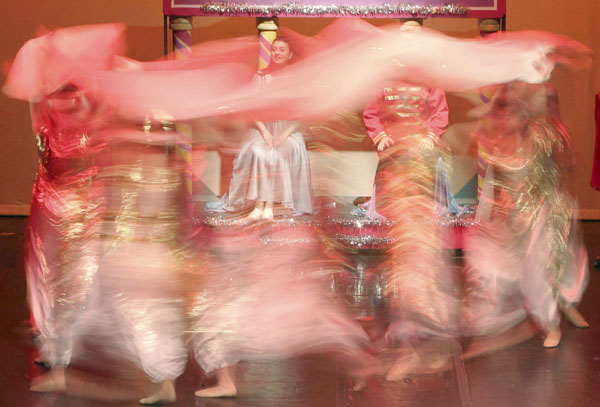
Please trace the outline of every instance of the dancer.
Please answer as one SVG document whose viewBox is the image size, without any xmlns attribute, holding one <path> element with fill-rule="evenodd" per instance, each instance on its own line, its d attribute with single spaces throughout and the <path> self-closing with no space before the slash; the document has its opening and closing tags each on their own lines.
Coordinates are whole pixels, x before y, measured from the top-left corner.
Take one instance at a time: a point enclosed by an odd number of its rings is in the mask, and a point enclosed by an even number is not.
<svg viewBox="0 0 600 407">
<path fill-rule="evenodd" d="M 147 403 L 169 402 L 175 399 L 173 380 L 184 370 L 186 355 L 182 340 L 181 316 L 177 312 L 177 292 L 172 287 L 176 281 L 175 237 L 177 221 L 173 207 L 173 193 L 180 183 L 179 174 L 171 169 L 144 164 L 152 134 L 130 129 L 130 123 L 117 120 L 115 112 L 102 102 L 93 86 L 83 87 L 70 81 L 72 77 L 93 71 L 114 69 L 116 51 L 120 48 L 122 28 L 118 24 L 58 30 L 30 41 L 21 49 L 9 74 L 4 91 L 14 97 L 32 102 L 32 119 L 37 138 L 40 161 L 26 237 L 26 271 L 29 303 L 38 339 L 40 359 L 50 367 L 50 372 L 32 379 L 31 391 L 40 392 L 67 392 L 66 369 L 74 358 L 83 356 L 85 349 L 74 355 L 75 342 L 94 331 L 97 338 L 112 339 L 98 344 L 102 347 L 116 349 L 126 358 L 130 358 L 155 381 L 161 383 L 159 391 L 140 402 Z M 140 143 L 131 150 L 132 140 Z M 161 144 L 169 138 L 158 136 Z M 160 146 L 160 155 L 164 157 L 164 146 Z"/>
<path fill-rule="evenodd" d="M 100 224 L 105 208 L 95 157 L 104 146 L 101 135 L 109 115 L 94 93 L 79 88 L 68 81 L 71 69 L 108 69 L 120 43 L 121 27 L 114 25 L 67 29 L 41 36 L 26 43 L 16 57 L 3 90 L 10 96 L 31 102 L 32 125 L 37 138 L 37 145 L 40 159 L 25 240 L 25 266 L 28 300 L 36 333 L 40 361 L 51 368 L 49 372 L 32 380 L 31 390 L 41 392 L 66 390 L 65 370 L 72 358 L 74 342 L 83 332 L 82 315 L 91 307 L 91 295 L 97 284 Z"/>
<path fill-rule="evenodd" d="M 357 391 L 365 387 L 369 377 L 380 372 L 379 362 L 365 351 L 369 344 L 367 335 L 330 297 L 324 288 L 325 282 L 319 279 L 309 265 L 321 252 L 312 227 L 274 226 L 242 228 L 238 226 L 215 228 L 197 244 L 201 247 L 208 247 L 211 259 L 208 266 L 199 272 L 203 274 L 204 288 L 189 308 L 194 311 L 191 328 L 195 358 L 206 374 L 216 375 L 216 385 L 195 391 L 198 397 L 231 397 L 237 394 L 235 382 L 235 365 L 240 361 L 286 358 L 302 354 L 331 352 L 339 356 L 343 367 L 354 382 L 353 389 Z"/>
<path fill-rule="evenodd" d="M 485 158 L 489 163 L 477 217 L 482 225 L 482 236 L 470 238 L 467 260 L 467 274 L 471 288 L 466 298 L 466 325 L 474 335 L 503 332 L 516 325 L 529 315 L 544 332 L 544 347 L 557 347 L 561 336 L 558 311 L 562 309 L 568 320 L 578 327 L 588 327 L 587 323 L 575 307 L 583 294 L 588 279 L 587 256 L 573 217 L 575 205 L 573 198 L 565 191 L 563 180 L 566 165 L 571 158 L 568 132 L 559 118 L 556 92 L 546 85 L 532 85 L 516 82 L 501 87 L 496 93 L 489 113 L 483 120 L 477 134 L 489 153 Z"/>
<path fill-rule="evenodd" d="M 456 324 L 456 300 L 452 295 L 451 275 L 444 265 L 439 234 L 435 223 L 434 180 L 437 155 L 435 147 L 448 125 L 448 108 L 443 91 L 409 83 L 404 80 L 397 80 L 386 84 L 365 107 L 363 117 L 367 131 L 380 153 L 380 162 L 376 177 L 378 212 L 388 219 L 396 221 L 390 232 L 397 242 L 388 251 L 390 271 L 389 291 L 393 298 L 394 319 L 388 330 L 388 340 L 402 343 L 410 353 L 409 357 L 399 358 L 387 375 L 387 380 L 399 380 L 420 363 L 435 364 L 440 361 L 424 361 L 429 355 L 418 354 L 424 339 L 451 336 Z M 417 22 L 409 21 L 404 24 L 404 36 L 410 36 L 421 27 Z"/>
<path fill-rule="evenodd" d="M 94 321 L 94 331 L 112 334 L 115 343 L 104 343 L 104 347 L 114 346 L 121 355 L 140 367 L 153 382 L 159 385 L 156 392 L 140 400 L 140 404 L 158 404 L 176 401 L 174 382 L 183 372 L 187 359 L 187 352 L 183 340 L 184 322 L 180 301 L 182 293 L 184 258 L 180 242 L 179 196 L 182 185 L 181 168 L 171 155 L 166 155 L 163 142 L 152 145 L 151 140 L 155 135 L 158 140 L 162 131 L 146 132 L 143 139 L 135 140 L 136 133 L 145 133 L 125 127 L 116 127 L 106 132 L 112 141 L 100 173 L 106 190 L 107 209 L 102 224 L 102 256 L 98 264 L 102 311 Z"/>
</svg>

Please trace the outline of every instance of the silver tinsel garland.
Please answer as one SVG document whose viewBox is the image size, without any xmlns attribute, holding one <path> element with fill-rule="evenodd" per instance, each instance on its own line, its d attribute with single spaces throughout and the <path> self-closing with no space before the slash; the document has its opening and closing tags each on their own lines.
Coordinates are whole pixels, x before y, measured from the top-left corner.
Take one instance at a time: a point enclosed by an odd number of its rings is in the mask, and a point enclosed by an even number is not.
<svg viewBox="0 0 600 407">
<path fill-rule="evenodd" d="M 465 16 L 469 11 L 468 7 L 452 3 L 441 5 L 416 5 L 408 3 L 375 5 L 310 5 L 295 3 L 287 3 L 279 5 L 266 5 L 239 3 L 212 2 L 202 4 L 200 8 L 200 14 L 207 15 L 234 16 L 295 16 L 304 17 L 333 16 L 380 17 L 417 17 L 450 16 Z"/>
<path fill-rule="evenodd" d="M 329 216 L 318 218 L 307 216 L 302 217 L 278 217 L 268 222 L 270 226 L 283 227 L 330 226 L 351 227 L 360 229 L 364 227 L 389 228 L 397 224 L 397 221 L 348 216 L 346 217 L 333 217 Z M 194 218 L 192 222 L 196 225 L 204 225 L 212 227 L 233 227 L 248 226 L 254 224 L 243 217 L 230 217 L 218 215 L 211 215 L 201 218 Z M 479 222 L 472 216 L 441 216 L 432 220 L 437 226 L 448 227 L 461 227 L 470 228 L 480 226 Z"/>
<path fill-rule="evenodd" d="M 360 230 L 364 227 L 377 228 L 388 228 L 396 224 L 396 221 L 353 217 L 329 217 L 317 218 L 307 216 L 303 217 L 278 217 L 262 225 L 273 227 L 321 227 L 325 226 L 348 227 Z M 350 249 L 386 249 L 397 242 L 397 238 L 390 236 L 381 236 L 381 231 L 376 235 L 370 233 L 366 230 L 361 233 L 335 233 L 330 239 Z M 193 219 L 195 225 L 204 225 L 215 228 L 244 227 L 252 225 L 245 217 L 226 217 L 218 215 Z M 281 246 L 296 245 L 302 246 L 327 243 L 328 239 L 316 237 L 273 237 L 268 235 L 260 237 L 261 243 L 265 245 L 277 245 Z M 438 226 L 449 228 L 459 227 L 470 228 L 479 226 L 478 222 L 471 216 L 464 217 L 460 216 L 442 216 L 432 221 Z"/>
<path fill-rule="evenodd" d="M 366 235 L 354 236 L 342 234 L 335 234 L 334 240 L 347 246 L 354 248 L 380 248 L 388 246 L 396 242 L 396 239 L 392 237 L 379 237 L 370 235 Z"/>
</svg>

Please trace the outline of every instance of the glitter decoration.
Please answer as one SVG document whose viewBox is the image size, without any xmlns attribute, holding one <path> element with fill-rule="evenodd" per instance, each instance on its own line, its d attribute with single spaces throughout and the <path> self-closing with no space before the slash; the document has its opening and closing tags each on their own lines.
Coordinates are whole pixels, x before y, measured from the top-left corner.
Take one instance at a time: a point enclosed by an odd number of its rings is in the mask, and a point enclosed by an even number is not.
<svg viewBox="0 0 600 407">
<path fill-rule="evenodd" d="M 320 226 L 321 222 L 314 218 L 310 217 L 277 217 L 266 223 L 258 223 L 254 221 L 250 221 L 245 217 L 238 217 L 215 215 L 210 215 L 202 218 L 195 217 L 193 220 L 194 225 L 205 225 L 211 227 L 242 227 L 262 224 L 277 227 L 293 227 L 316 226 Z"/>
<path fill-rule="evenodd" d="M 201 4 L 196 15 L 245 16 L 287 16 L 310 17 L 323 17 L 327 16 L 336 17 L 352 16 L 359 17 L 421 17 L 464 16 L 469 12 L 468 7 L 453 3 L 442 5 L 416 5 L 408 3 L 375 5 L 312 5 L 293 3 L 267 5 L 240 3 L 233 3 L 214 2 Z"/>
<path fill-rule="evenodd" d="M 344 217 L 342 218 L 327 218 L 326 223 L 333 224 L 337 226 L 354 227 L 358 228 L 367 227 L 390 227 L 396 224 L 398 221 L 393 221 L 380 219 L 376 219 L 364 217 Z"/>
<path fill-rule="evenodd" d="M 477 227 L 481 226 L 478 220 L 475 219 L 474 216 L 465 216 L 467 217 L 459 216 L 445 216 L 438 218 L 435 222 L 438 226 L 452 228 L 457 227 L 470 228 Z"/>
<path fill-rule="evenodd" d="M 264 245 L 275 244 L 280 246 L 297 245 L 311 245 L 317 243 L 323 243 L 322 239 L 310 238 L 281 238 L 261 237 L 260 240 Z"/>
<path fill-rule="evenodd" d="M 372 228 L 388 228 L 397 225 L 398 221 L 349 216 L 345 217 L 332 217 L 328 216 L 318 218 L 310 216 L 302 217 L 278 217 L 265 224 L 274 227 L 308 227 L 312 226 L 319 227 L 327 226 L 350 227 L 360 229 L 369 227 Z M 246 217 L 237 217 L 217 215 L 210 215 L 205 217 L 195 217 L 193 220 L 194 226 L 203 225 L 211 227 L 234 227 L 247 226 L 258 223 L 248 221 Z M 476 227 L 480 226 L 479 222 L 471 215 L 465 216 L 442 216 L 434 220 L 437 226 L 448 227 Z"/>
<path fill-rule="evenodd" d="M 396 242 L 396 239 L 392 237 L 381 237 L 369 235 L 365 235 L 355 236 L 349 235 L 337 234 L 334 236 L 334 240 L 352 248 L 379 248 L 388 246 Z"/>
</svg>

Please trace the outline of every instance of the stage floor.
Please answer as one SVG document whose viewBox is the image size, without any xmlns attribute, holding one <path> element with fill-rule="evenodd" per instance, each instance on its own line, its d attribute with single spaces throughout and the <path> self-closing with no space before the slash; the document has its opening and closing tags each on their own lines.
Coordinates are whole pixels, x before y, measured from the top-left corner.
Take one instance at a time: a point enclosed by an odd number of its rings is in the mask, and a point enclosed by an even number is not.
<svg viewBox="0 0 600 407">
<path fill-rule="evenodd" d="M 200 371 L 190 362 L 186 371 L 177 383 L 178 400 L 173 406 L 258 407 L 332 407 L 467 406 L 488 407 L 555 406 L 559 407 L 599 405 L 600 383 L 600 270 L 591 268 L 591 279 L 580 309 L 591 324 L 589 329 L 577 329 L 563 321 L 563 341 L 558 349 L 543 349 L 541 337 L 536 336 L 511 347 L 464 362 L 445 372 L 413 377 L 392 383 L 380 378 L 373 379 L 363 392 L 352 392 L 334 357 L 324 355 L 299 357 L 290 360 L 242 364 L 238 372 L 239 396 L 234 399 L 199 399 L 192 394 L 201 382 Z M 143 396 L 144 381 L 133 370 L 124 370 L 119 379 L 77 370 L 67 375 L 68 395 L 38 394 L 29 392 L 30 378 L 41 374 L 41 369 L 33 363 L 33 344 L 27 323 L 29 316 L 26 305 L 22 253 L 23 233 L 26 217 L 0 217 L 0 407 L 68 407 L 135 406 L 139 397 Z M 600 254 L 600 221 L 581 222 L 591 262 Z M 379 356 L 388 367 L 396 356 L 388 352 Z M 367 328 L 376 333 L 384 324 L 369 320 Z"/>
</svg>

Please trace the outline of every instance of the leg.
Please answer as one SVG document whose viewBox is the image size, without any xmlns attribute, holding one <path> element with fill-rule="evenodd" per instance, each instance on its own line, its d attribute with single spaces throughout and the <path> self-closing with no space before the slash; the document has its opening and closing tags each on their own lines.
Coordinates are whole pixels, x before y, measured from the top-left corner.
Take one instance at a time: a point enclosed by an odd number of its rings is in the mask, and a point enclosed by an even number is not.
<svg viewBox="0 0 600 407">
<path fill-rule="evenodd" d="M 465 360 L 477 357 L 482 355 L 491 353 L 525 341 L 534 336 L 535 332 L 530 323 L 526 320 L 510 330 L 506 331 L 494 336 L 486 336 L 474 337 L 469 344 L 462 356 Z"/>
<path fill-rule="evenodd" d="M 386 375 L 386 380 L 391 381 L 398 381 L 409 375 L 414 374 L 419 375 L 436 373 L 448 370 L 452 368 L 452 357 L 458 355 L 458 345 L 453 338 L 434 338 L 428 341 L 420 343 L 416 346 L 408 346 L 408 353 L 398 358 Z"/>
<path fill-rule="evenodd" d="M 203 389 L 195 391 L 195 395 L 199 397 L 209 397 L 213 398 L 222 397 L 235 397 L 237 394 L 237 389 L 235 385 L 235 366 L 227 366 L 216 371 L 217 384 L 213 387 Z"/>
</svg>

